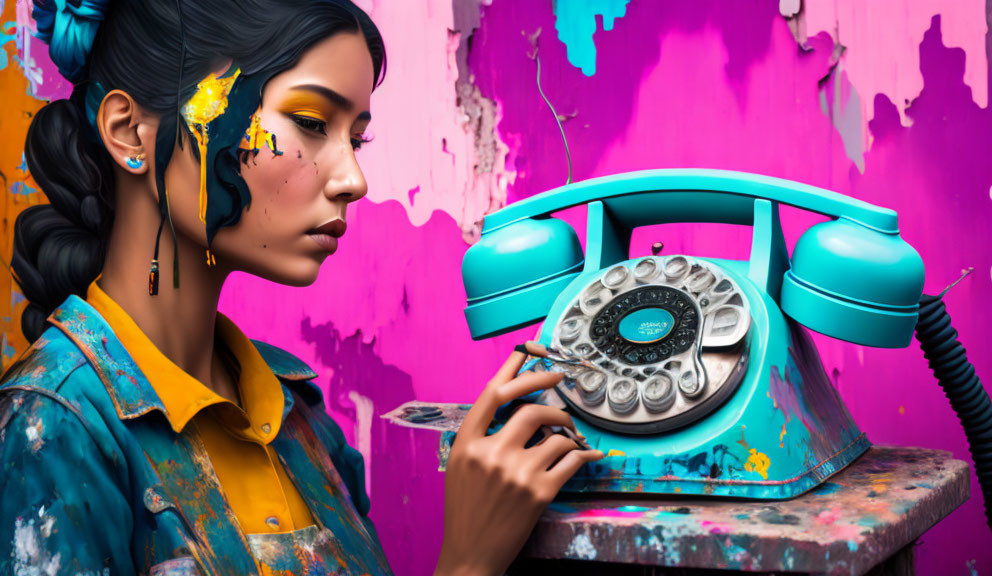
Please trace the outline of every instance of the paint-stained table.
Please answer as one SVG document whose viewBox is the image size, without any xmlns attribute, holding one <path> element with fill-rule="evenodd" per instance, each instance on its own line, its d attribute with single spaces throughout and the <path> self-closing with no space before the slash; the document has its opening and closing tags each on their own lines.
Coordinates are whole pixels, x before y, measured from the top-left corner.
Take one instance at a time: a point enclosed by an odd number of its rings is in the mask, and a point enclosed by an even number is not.
<svg viewBox="0 0 992 576">
<path fill-rule="evenodd" d="M 913 575 L 913 545 L 918 537 L 968 499 L 970 486 L 968 465 L 945 452 L 918 448 L 875 446 L 854 463 L 811 492 L 789 501 L 761 502 L 722 499 L 621 497 L 580 498 L 564 494 L 546 511 L 509 574 L 514 576 L 563 574 L 571 576 L 594 574 L 687 575 L 708 574 L 714 569 L 767 573 L 804 573 L 838 575 Z"/>
</svg>

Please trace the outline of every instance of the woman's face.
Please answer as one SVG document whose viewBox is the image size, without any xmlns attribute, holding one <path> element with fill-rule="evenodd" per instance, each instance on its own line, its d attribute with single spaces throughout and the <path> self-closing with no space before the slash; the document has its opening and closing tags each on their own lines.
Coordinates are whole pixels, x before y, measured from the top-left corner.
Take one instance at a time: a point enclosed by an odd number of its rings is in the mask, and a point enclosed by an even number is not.
<svg viewBox="0 0 992 576">
<path fill-rule="evenodd" d="M 369 103 L 374 77 L 373 61 L 362 33 L 343 31 L 310 47 L 295 66 L 271 78 L 264 88 L 261 107 L 253 119 L 255 142 L 248 144 L 258 151 L 248 151 L 240 172 L 250 191 L 252 201 L 235 226 L 222 227 L 210 246 L 217 263 L 222 269 L 241 270 L 279 283 L 298 286 L 314 283 L 323 260 L 335 250 L 345 230 L 346 206 L 367 194 L 367 184 L 354 156 L 370 120 Z M 206 247 L 205 225 L 198 217 L 199 166 L 188 145 L 183 152 L 177 148 L 165 174 L 176 231 Z"/>
</svg>

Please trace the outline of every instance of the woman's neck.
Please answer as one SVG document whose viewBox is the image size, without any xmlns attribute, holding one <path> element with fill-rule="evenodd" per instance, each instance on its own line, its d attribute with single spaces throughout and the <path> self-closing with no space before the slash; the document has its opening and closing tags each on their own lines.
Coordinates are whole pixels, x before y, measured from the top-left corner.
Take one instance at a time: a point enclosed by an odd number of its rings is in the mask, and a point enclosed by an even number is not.
<svg viewBox="0 0 992 576">
<path fill-rule="evenodd" d="M 236 388 L 215 349 L 215 322 L 221 289 L 229 271 L 220 266 L 207 266 L 205 251 L 199 244 L 177 232 L 179 254 L 180 284 L 178 289 L 173 289 L 173 261 L 174 245 L 167 223 L 163 230 L 159 254 L 159 290 L 157 295 L 149 295 L 148 275 L 159 221 L 157 205 L 149 197 L 147 201 L 128 202 L 115 216 L 115 220 L 99 285 L 130 317 L 159 350 L 180 368 L 222 396 L 237 402 Z"/>
</svg>

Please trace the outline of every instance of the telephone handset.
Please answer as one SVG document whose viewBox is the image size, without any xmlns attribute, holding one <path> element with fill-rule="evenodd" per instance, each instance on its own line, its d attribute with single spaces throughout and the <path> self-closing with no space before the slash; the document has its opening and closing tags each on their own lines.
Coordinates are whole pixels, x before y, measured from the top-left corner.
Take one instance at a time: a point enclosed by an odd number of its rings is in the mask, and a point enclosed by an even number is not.
<svg viewBox="0 0 992 576">
<path fill-rule="evenodd" d="M 775 178 L 722 170 L 680 169 L 625 173 L 569 184 L 516 203 L 485 217 L 481 239 L 465 253 L 462 269 L 467 299 L 465 314 L 473 339 L 487 338 L 544 320 L 538 341 L 556 354 L 557 361 L 533 358 L 524 369 L 561 371 L 567 378 L 539 401 L 568 407 L 589 444 L 613 455 L 587 466 L 564 487 L 574 491 L 674 493 L 761 498 L 791 498 L 815 486 L 859 456 L 870 446 L 837 395 L 803 326 L 835 338 L 875 347 L 905 347 L 912 341 L 919 317 L 925 267 L 918 253 L 900 238 L 896 212 L 819 188 Z M 632 259 L 628 256 L 632 229 L 640 226 L 676 222 L 708 222 L 753 225 L 750 258 L 742 261 L 664 254 Z M 779 221 L 780 203 L 832 217 L 804 232 L 788 257 Z M 585 254 L 572 227 L 550 214 L 580 204 L 588 204 Z M 960 417 L 992 420 L 992 408 L 982 390 L 984 411 Z M 941 331 L 939 340 L 922 344 L 946 351 L 939 343 L 954 337 Z M 946 390 L 952 385 L 938 373 Z"/>
<path fill-rule="evenodd" d="M 566 285 L 581 274 L 588 274 L 628 259 L 630 231 L 639 226 L 676 222 L 706 222 L 753 225 L 755 229 L 747 277 L 777 301 L 783 284 L 782 308 L 803 325 L 837 338 L 876 347 L 906 347 L 911 341 L 923 284 L 923 262 L 917 253 L 899 237 L 896 213 L 841 194 L 776 178 L 722 170 L 678 169 L 634 172 L 588 180 L 549 191 L 511 205 L 486 217 L 481 240 L 468 251 L 462 264 L 468 302 L 465 314 L 474 338 L 479 339 L 510 331 L 543 318 Z M 836 218 L 813 227 L 796 243 L 791 270 L 781 233 L 777 205 L 782 203 Z M 589 203 L 587 247 L 584 260 L 576 235 L 568 224 L 550 217 L 551 212 Z"/>
</svg>

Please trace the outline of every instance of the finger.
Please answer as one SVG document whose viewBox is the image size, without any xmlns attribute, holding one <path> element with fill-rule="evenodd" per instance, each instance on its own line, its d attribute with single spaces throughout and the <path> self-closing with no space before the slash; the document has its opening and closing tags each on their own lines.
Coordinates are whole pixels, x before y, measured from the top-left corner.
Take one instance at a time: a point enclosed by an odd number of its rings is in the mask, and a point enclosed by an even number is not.
<svg viewBox="0 0 992 576">
<path fill-rule="evenodd" d="M 512 415 L 504 427 L 496 434 L 501 440 L 509 445 L 523 447 L 526 443 L 537 431 L 542 426 L 563 426 L 575 430 L 574 424 L 570 416 L 559 408 L 535 404 L 525 404 Z"/>
<path fill-rule="evenodd" d="M 552 372 L 527 372 L 497 387 L 495 391 L 500 404 L 508 402 L 512 400 L 539 390 L 544 390 L 552 388 L 560 382 L 564 378 L 564 374 Z"/>
<path fill-rule="evenodd" d="M 578 444 L 574 441 L 560 434 L 552 434 L 540 443 L 526 451 L 533 461 L 534 468 L 544 472 L 550 468 L 564 456 L 568 453 L 579 448 Z"/>
<path fill-rule="evenodd" d="M 484 436 L 499 406 L 505 403 L 495 391 L 504 383 L 510 381 L 523 365 L 527 355 L 520 352 L 514 352 L 508 358 L 467 413 L 458 433 L 459 436 L 479 437 Z"/>
<path fill-rule="evenodd" d="M 515 350 L 507 359 L 491 380 L 492 383 L 499 384 L 509 381 L 515 377 L 522 367 L 526 359 L 526 354 Z"/>
<path fill-rule="evenodd" d="M 548 472 L 548 478 L 554 485 L 557 490 L 581 468 L 584 464 L 598 460 L 604 457 L 604 453 L 598 450 L 573 450 L 564 455 L 560 461 L 551 468 Z"/>
<path fill-rule="evenodd" d="M 546 346 L 536 342 L 532 341 L 527 341 L 523 346 L 526 351 L 531 355 L 537 357 L 541 357 L 543 358 L 549 356 L 549 351 Z"/>
</svg>

